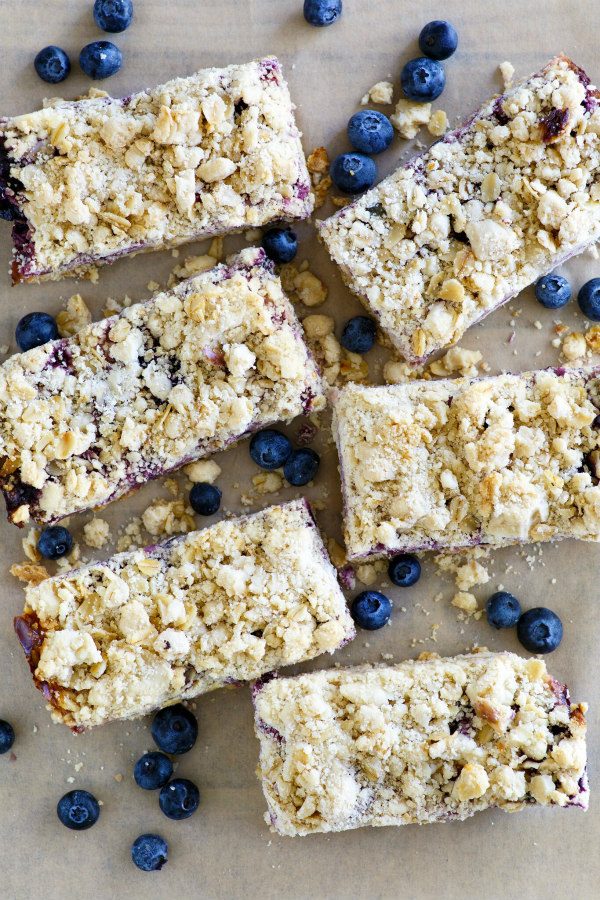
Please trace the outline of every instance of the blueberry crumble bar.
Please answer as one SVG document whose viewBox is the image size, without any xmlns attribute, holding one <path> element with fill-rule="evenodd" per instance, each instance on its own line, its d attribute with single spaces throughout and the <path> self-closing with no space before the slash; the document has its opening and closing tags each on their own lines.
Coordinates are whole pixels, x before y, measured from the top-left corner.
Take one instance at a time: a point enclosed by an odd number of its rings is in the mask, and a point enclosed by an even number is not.
<svg viewBox="0 0 600 900">
<path fill-rule="evenodd" d="M 384 387 L 347 386 L 335 397 L 333 427 L 340 460 L 346 545 L 349 560 L 390 555 L 404 551 L 462 547 L 482 544 L 501 545 L 569 537 L 600 541 L 600 369 L 556 369 L 517 374 L 411 383 Z"/>
<path fill-rule="evenodd" d="M 150 479 L 226 447 L 261 427 L 324 407 L 322 385 L 316 364 L 304 343 L 302 329 L 263 250 L 250 248 L 220 265 L 105 320 L 90 325 L 69 338 L 59 339 L 10 358 L 0 369 L 0 483 L 11 522 L 21 525 L 30 518 L 47 524 L 75 512 L 111 501 Z"/>
<path fill-rule="evenodd" d="M 587 808 L 588 788 L 586 773 L 586 703 L 571 704 L 566 687 L 548 675 L 543 660 L 522 658 L 510 653 L 480 653 L 443 659 L 431 657 L 387 667 L 363 666 L 270 680 L 255 686 L 255 725 L 260 744 L 259 770 L 268 807 L 266 819 L 277 833 L 290 836 L 350 829 L 368 825 L 378 826 L 462 820 L 491 806 L 513 811 L 535 804 Z"/>
<path fill-rule="evenodd" d="M 354 627 L 332 567 L 306 501 L 300 500 L 221 522 L 211 527 L 51 578 L 27 589 L 25 612 L 14 621 L 17 634 L 27 656 L 35 682 L 48 701 L 54 718 L 77 730 L 112 720 L 141 716 L 152 709 L 204 693 L 224 685 L 254 679 L 275 668 L 300 662 L 334 650 L 354 638 Z"/>
<path fill-rule="evenodd" d="M 176 78 L 163 85 L 118 100 L 106 96 L 70 102 L 63 101 L 29 114 L 0 120 L 0 199 L 7 217 L 13 218 L 13 281 L 54 280 L 133 253 L 167 247 L 222 233 L 260 226 L 273 220 L 307 218 L 313 206 L 309 179 L 289 93 L 278 59 L 269 57 L 242 65 L 202 70 L 187 78 Z"/>
<path fill-rule="evenodd" d="M 319 225 L 320 235 L 346 281 L 378 321 L 398 352 L 412 363 L 422 362 L 432 353 L 457 341 L 467 328 L 537 279 L 600 238 L 600 111 L 597 92 L 583 71 L 562 54 L 549 62 L 542 71 L 498 97 L 490 99 L 476 115 L 352 203 Z"/>
</svg>

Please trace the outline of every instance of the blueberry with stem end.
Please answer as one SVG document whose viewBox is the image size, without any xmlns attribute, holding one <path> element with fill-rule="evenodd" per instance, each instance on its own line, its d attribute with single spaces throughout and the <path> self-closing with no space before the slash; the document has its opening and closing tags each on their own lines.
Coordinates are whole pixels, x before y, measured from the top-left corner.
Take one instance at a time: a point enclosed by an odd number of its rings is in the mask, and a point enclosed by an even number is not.
<svg viewBox="0 0 600 900">
<path fill-rule="evenodd" d="M 53 526 L 49 526 L 42 531 L 37 542 L 37 548 L 41 555 L 46 559 L 56 560 L 65 556 L 72 550 L 73 544 L 73 539 L 69 531 L 64 526 L 57 525 Z"/>
<path fill-rule="evenodd" d="M 562 308 L 571 298 L 572 294 L 571 287 L 567 279 L 560 275 L 553 273 L 542 277 L 535 283 L 535 294 L 536 298 L 541 305 L 548 309 L 555 309 Z"/>
<path fill-rule="evenodd" d="M 162 811 L 169 819 L 180 820 L 190 817 L 197 809 L 200 801 L 199 791 L 196 785 L 188 779 L 178 778 L 171 781 L 161 789 L 159 796 L 159 804 Z"/>
<path fill-rule="evenodd" d="M 171 778 L 173 774 L 173 765 L 168 756 L 161 752 L 157 751 L 150 751 L 142 756 L 136 763 L 134 767 L 134 780 L 139 787 L 145 790 L 156 790 L 164 786 Z"/>
<path fill-rule="evenodd" d="M 322 27 L 328 26 L 334 23 L 340 16 L 342 12 L 342 0 L 304 0 L 303 12 L 305 20 L 313 26 Z"/>
<path fill-rule="evenodd" d="M 56 84 L 65 80 L 71 71 L 71 64 L 68 54 L 60 47 L 53 45 L 48 45 L 38 52 L 34 60 L 34 67 L 36 72 L 41 79 L 47 83 Z"/>
<path fill-rule="evenodd" d="M 142 871 L 156 871 L 161 869 L 168 861 L 168 844 L 161 836 L 154 834 L 142 834 L 132 843 L 131 854 L 133 863 Z"/>
<path fill-rule="evenodd" d="M 421 31 L 419 37 L 419 47 L 424 55 L 436 60 L 444 60 L 448 58 L 456 51 L 458 44 L 458 35 L 451 23 L 445 20 L 435 20 L 426 24 Z"/>
<path fill-rule="evenodd" d="M 417 557 L 411 554 L 400 554 L 393 557 L 388 564 L 388 576 L 394 585 L 404 587 L 409 587 L 415 584 L 419 579 L 421 575 L 421 565 Z"/>
<path fill-rule="evenodd" d="M 122 67 L 122 54 L 118 47 L 109 41 L 95 41 L 83 47 L 80 53 L 79 59 L 80 67 L 87 76 L 96 80 L 104 79 L 113 75 Z"/>
<path fill-rule="evenodd" d="M 261 244 L 267 255 L 273 261 L 278 264 L 284 264 L 289 262 L 296 257 L 298 249 L 298 241 L 295 232 L 289 227 L 275 227 L 266 231 L 263 236 Z"/>
<path fill-rule="evenodd" d="M 333 161 L 330 168 L 330 175 L 337 188 L 346 194 L 353 195 L 363 192 L 373 185 L 377 176 L 377 168 L 375 163 L 370 157 L 358 152 L 349 152 L 338 155 Z"/>
<path fill-rule="evenodd" d="M 384 626 L 390 619 L 392 606 L 388 597 L 378 591 L 368 590 L 362 592 L 356 596 L 352 602 L 350 609 L 351 616 L 355 622 L 360 628 L 368 630 L 376 630 Z"/>
<path fill-rule="evenodd" d="M 443 66 L 437 61 L 422 56 L 406 63 L 401 72 L 401 84 L 403 92 L 407 98 L 416 102 L 430 102 L 439 97 L 445 87 L 445 75 Z"/>
<path fill-rule="evenodd" d="M 220 489 L 214 485 L 204 482 L 200 482 L 193 485 L 189 495 L 190 504 L 195 512 L 204 516 L 210 516 L 215 514 L 218 510 L 221 503 L 222 493 Z"/>
<path fill-rule="evenodd" d="M 249 452 L 253 461 L 262 468 L 266 470 L 272 470 L 282 467 L 289 458 L 292 452 L 292 443 L 286 435 L 275 429 L 264 429 L 255 433 L 250 441 Z"/>
<path fill-rule="evenodd" d="M 198 724 L 196 718 L 186 707 L 179 703 L 163 709 L 156 713 L 152 722 L 151 731 L 152 736 L 159 749 L 166 753 L 177 755 L 188 752 L 195 744 L 198 732 Z"/>
<path fill-rule="evenodd" d="M 537 607 L 527 610 L 519 619 L 517 625 L 517 636 L 522 645 L 529 651 L 533 653 L 548 653 L 554 651 L 560 644 L 563 634 L 563 626 L 559 617 L 552 610 L 542 607 Z"/>
<path fill-rule="evenodd" d="M 367 154 L 379 154 L 388 148 L 392 142 L 394 134 L 394 130 L 389 118 L 378 110 L 364 109 L 356 113 L 350 118 L 347 128 L 348 137 L 353 147 L 357 150 Z"/>
<path fill-rule="evenodd" d="M 132 0 L 95 0 L 93 10 L 93 17 L 98 27 L 102 30 L 109 33 L 120 33 L 126 30 L 132 22 L 133 14 L 133 4 Z"/>
<path fill-rule="evenodd" d="M 521 606 L 517 598 L 508 592 L 504 591 L 498 591 L 491 595 L 487 601 L 486 606 L 486 612 L 488 623 L 493 627 L 497 629 L 514 627 L 517 623 L 521 614 Z"/>
<path fill-rule="evenodd" d="M 79 831 L 88 829 L 96 823 L 100 814 L 99 803 L 93 795 L 85 790 L 74 790 L 65 794 L 59 801 L 57 805 L 57 814 L 60 821 L 70 829 Z"/>
<path fill-rule="evenodd" d="M 303 486 L 313 480 L 317 473 L 320 465 L 320 458 L 318 454 L 310 448 L 301 448 L 294 450 L 284 465 L 284 476 L 290 485 L 297 486 Z"/>
</svg>

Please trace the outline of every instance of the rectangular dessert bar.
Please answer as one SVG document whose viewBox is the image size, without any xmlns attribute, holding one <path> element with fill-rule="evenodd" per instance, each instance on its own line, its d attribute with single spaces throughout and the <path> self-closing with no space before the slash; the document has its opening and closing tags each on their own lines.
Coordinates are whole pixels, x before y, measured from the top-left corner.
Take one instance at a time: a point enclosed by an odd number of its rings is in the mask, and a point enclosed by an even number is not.
<svg viewBox="0 0 600 900">
<path fill-rule="evenodd" d="M 50 523 L 72 513 L 113 500 L 150 479 L 226 447 L 255 430 L 325 406 L 321 380 L 315 361 L 305 345 L 300 324 L 264 251 L 250 248 L 216 267 L 109 318 L 86 327 L 72 337 L 57 340 L 10 358 L 0 369 L 0 483 L 11 522 L 21 525 L 31 517 L 41 523 Z"/>
<path fill-rule="evenodd" d="M 581 69 L 562 55 L 551 60 L 543 70 L 501 96 L 492 98 L 467 122 L 320 225 L 320 235 L 347 283 L 377 320 L 397 351 L 412 363 L 421 363 L 432 353 L 457 341 L 466 329 L 543 275 L 600 238 L 600 111 L 597 92 Z"/>
<path fill-rule="evenodd" d="M 130 719 L 177 700 L 188 699 L 227 684 L 255 679 L 277 667 L 297 663 L 334 650 L 354 638 L 354 627 L 307 502 L 299 500 L 249 515 L 219 522 L 211 527 L 54 577 L 27 589 L 25 612 L 15 620 L 16 631 L 28 658 L 36 685 L 49 702 L 54 718 L 78 730 L 115 719 Z"/>
<path fill-rule="evenodd" d="M 465 378 L 379 387 L 348 386 L 335 398 L 333 427 L 340 460 L 346 545 L 349 560 L 427 549 L 451 549 L 480 544 L 501 545 L 569 537 L 600 541 L 600 368 L 546 370 L 476 379 Z"/>
<path fill-rule="evenodd" d="M 244 64 L 200 71 L 187 78 L 176 78 L 151 90 L 116 99 L 106 96 L 59 102 L 30 114 L 0 120 L 0 201 L 13 223 L 13 281 L 53 280 L 129 254 L 168 247 L 217 234 L 261 226 L 275 219 L 306 219 L 313 207 L 310 183 L 289 93 L 278 59 L 270 57 Z"/>
<path fill-rule="evenodd" d="M 548 675 L 542 659 L 524 659 L 510 653 L 481 653 L 443 659 L 431 656 L 386 667 L 363 666 L 271 680 L 255 686 L 255 725 L 260 744 L 259 770 L 268 807 L 265 818 L 278 833 L 289 836 L 346 830 L 368 825 L 379 826 L 462 820 L 491 806 L 516 811 L 533 804 L 587 808 L 586 745 L 586 703 L 571 704 L 567 688 Z"/>
</svg>

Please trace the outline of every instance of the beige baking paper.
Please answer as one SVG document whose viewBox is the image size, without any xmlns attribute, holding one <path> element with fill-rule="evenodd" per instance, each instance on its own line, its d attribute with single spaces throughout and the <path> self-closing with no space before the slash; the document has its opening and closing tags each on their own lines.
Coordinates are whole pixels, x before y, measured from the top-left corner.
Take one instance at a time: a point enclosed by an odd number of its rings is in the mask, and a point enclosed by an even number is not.
<svg viewBox="0 0 600 900">
<path fill-rule="evenodd" d="M 338 835 L 291 839 L 271 835 L 263 820 L 265 805 L 255 773 L 258 746 L 253 734 L 251 704 L 247 688 L 214 692 L 195 703 L 201 731 L 196 748 L 178 762 L 177 774 L 196 780 L 202 796 L 200 810 L 186 822 L 171 822 L 160 813 L 157 796 L 134 786 L 132 764 L 152 744 L 148 720 L 108 726 L 78 737 L 51 723 L 41 695 L 35 691 L 12 629 L 12 617 L 22 609 L 22 586 L 7 572 L 11 563 L 23 561 L 22 532 L 2 521 L 0 538 L 3 593 L 0 612 L 0 716 L 16 726 L 15 759 L 0 757 L 0 894 L 8 900 L 126 897 L 130 900 L 333 898 L 408 898 L 553 900 L 567 896 L 581 900 L 597 895 L 600 879 L 599 679 L 600 625 L 599 546 L 569 542 L 539 550 L 510 549 L 490 557 L 491 582 L 474 590 L 481 602 L 501 583 L 520 597 L 524 606 L 548 605 L 561 615 L 566 630 L 563 645 L 547 660 L 552 673 L 569 684 L 574 698 L 590 701 L 590 812 L 530 809 L 516 815 L 490 811 L 461 824 L 363 830 Z M 281 58 L 295 100 L 306 151 L 325 144 L 332 155 L 347 148 L 344 127 L 367 90 L 379 80 L 392 80 L 396 99 L 403 62 L 418 53 L 416 40 L 421 27 L 432 18 L 451 18 L 461 38 L 457 54 L 446 63 L 447 88 L 434 107 L 445 109 L 452 124 L 502 87 L 497 64 L 511 60 L 518 76 L 528 75 L 562 49 L 600 83 L 597 4 L 591 0 L 444 0 L 344 0 L 343 18 L 331 28 L 316 29 L 303 22 L 301 0 L 135 0 L 135 21 L 128 31 L 112 39 L 123 49 L 124 67 L 112 80 L 95 84 L 119 96 L 198 69 L 275 53 Z M 1 115 L 29 112 L 54 93 L 71 98 L 89 88 L 75 61 L 82 45 L 103 37 L 91 19 L 92 0 L 0 0 Z M 411 657 L 424 650 L 451 655 L 475 644 L 519 651 L 514 633 L 493 632 L 484 621 L 460 621 L 450 602 L 455 585 L 439 577 L 429 557 L 420 584 L 409 590 L 393 589 L 379 576 L 395 602 L 392 624 L 378 633 L 363 632 L 335 658 L 320 658 L 311 667 Z M 9 228 L 0 222 L 0 342 L 14 351 L 14 328 L 20 316 L 32 310 L 60 311 L 64 299 L 79 290 L 97 316 L 107 297 L 145 299 L 150 280 L 164 285 L 172 268 L 186 256 L 206 251 L 206 244 L 182 249 L 178 261 L 167 252 L 141 256 L 100 270 L 99 282 L 9 286 Z M 538 306 L 529 290 L 467 334 L 460 345 L 481 350 L 492 371 L 529 369 L 558 362 L 553 319 L 581 327 L 574 303 L 558 316 Z M 300 256 L 329 287 L 329 299 L 318 311 L 335 316 L 338 327 L 359 309 L 307 224 L 300 226 Z M 327 535 L 339 538 L 340 501 L 335 452 L 325 427 L 316 444 L 323 453 L 322 469 L 307 495 L 323 504 L 317 516 Z M 250 478 L 258 473 L 243 445 L 218 457 L 224 510 L 242 511 L 241 494 L 256 494 Z M 103 802 L 100 821 L 92 830 L 78 834 L 66 830 L 55 817 L 58 797 L 75 786 L 89 789 Z M 161 872 L 146 874 L 135 869 L 129 857 L 131 841 L 144 832 L 160 832 L 170 842 L 170 861 Z M 73 74 L 62 86 L 45 86 L 33 73 L 32 61 L 37 50 L 53 42 L 71 54 Z M 159 482 L 101 512 L 115 533 L 156 496 L 171 497 Z M 587 254 L 564 267 L 575 288 L 600 272 L 600 263 Z M 378 162 L 382 176 L 414 150 L 414 145 L 398 139 Z M 288 489 L 253 499 L 251 509 L 298 494 Z M 380 380 L 385 350 L 368 355 L 371 380 Z M 77 539 L 90 514 L 70 520 Z M 110 552 L 81 546 L 84 556 L 97 559 Z M 227 253 L 244 244 L 242 237 L 225 240 Z M 317 215 L 334 211 L 329 202 Z"/>
</svg>

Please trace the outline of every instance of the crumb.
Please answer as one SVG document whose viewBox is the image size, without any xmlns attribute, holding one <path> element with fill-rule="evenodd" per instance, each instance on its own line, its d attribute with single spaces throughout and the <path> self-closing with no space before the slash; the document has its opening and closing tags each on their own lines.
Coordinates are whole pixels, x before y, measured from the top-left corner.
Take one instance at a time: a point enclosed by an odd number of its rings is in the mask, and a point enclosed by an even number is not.
<svg viewBox="0 0 600 900">
<path fill-rule="evenodd" d="M 117 773 L 114 777 L 115 782 L 120 783 L 123 781 L 123 776 L 121 773 Z"/>
<path fill-rule="evenodd" d="M 65 308 L 58 313 L 56 317 L 56 321 L 59 334 L 62 337 L 70 336 L 90 324 L 92 320 L 91 312 L 80 294 L 75 294 L 66 301 Z"/>
<path fill-rule="evenodd" d="M 335 539 L 331 538 L 327 540 L 327 548 L 331 561 L 335 568 L 339 569 L 343 567 L 347 564 L 347 557 L 344 549 Z"/>
<path fill-rule="evenodd" d="M 542 330 L 543 326 L 541 322 L 539 320 L 535 320 L 533 323 L 534 328 L 537 330 Z"/>
<path fill-rule="evenodd" d="M 459 347 L 453 347 L 445 353 L 443 357 L 432 362 L 429 366 L 429 371 L 434 375 L 444 377 L 458 373 L 462 376 L 474 376 L 478 374 L 478 366 L 481 362 L 483 358 L 481 352 L 477 350 L 469 350 Z"/>
<path fill-rule="evenodd" d="M 587 349 L 586 337 L 581 332 L 574 332 L 567 335 L 562 342 L 562 354 L 567 361 L 574 361 L 585 357 Z"/>
<path fill-rule="evenodd" d="M 427 124 L 427 128 L 430 133 L 431 134 L 436 137 L 440 137 L 444 135 L 448 129 L 449 125 L 447 114 L 444 110 L 439 109 L 434 112 Z"/>
<path fill-rule="evenodd" d="M 324 174 L 329 171 L 330 163 L 328 153 L 325 147 L 317 147 L 311 152 L 307 158 L 307 165 L 308 171 L 312 174 Z"/>
<path fill-rule="evenodd" d="M 196 526 L 193 511 L 182 498 L 169 501 L 162 499 L 157 499 L 150 504 L 142 515 L 142 522 L 148 533 L 154 536 L 164 535 L 168 536 L 179 533 L 184 533 L 194 530 Z"/>
<path fill-rule="evenodd" d="M 262 232 L 260 228 L 253 228 L 247 230 L 244 234 L 245 240 L 252 243 L 256 242 L 260 240 L 262 236 Z"/>
<path fill-rule="evenodd" d="M 363 107 L 371 103 L 383 105 L 388 105 L 392 103 L 393 95 L 393 84 L 388 81 L 380 81 L 373 85 L 361 99 L 360 103 Z"/>
<path fill-rule="evenodd" d="M 147 283 L 146 287 L 148 291 L 153 293 L 154 292 L 158 291 L 160 288 L 160 284 L 154 280 L 152 280 Z"/>
<path fill-rule="evenodd" d="M 585 335 L 585 339 L 588 346 L 594 353 L 600 353 L 600 325 L 595 325 L 586 331 Z"/>
<path fill-rule="evenodd" d="M 142 545 L 143 541 L 142 532 L 142 523 L 140 518 L 136 517 L 123 527 L 123 532 L 119 538 L 116 546 L 117 552 L 123 552 Z"/>
<path fill-rule="evenodd" d="M 320 279 L 311 272 L 307 270 L 298 272 L 293 283 L 295 292 L 302 303 L 309 307 L 321 305 L 327 298 L 328 293 L 327 289 Z"/>
<path fill-rule="evenodd" d="M 403 138 L 411 139 L 416 136 L 420 127 L 429 123 L 431 116 L 431 103 L 416 103 L 412 101 L 404 99 L 400 99 L 397 104 L 394 113 L 390 118 L 393 125 Z"/>
<path fill-rule="evenodd" d="M 175 267 L 172 271 L 172 277 L 176 280 L 183 280 L 213 268 L 218 262 L 217 257 L 207 254 L 184 258 L 183 264 Z M 169 279 L 171 286 L 173 282 Z"/>
<path fill-rule="evenodd" d="M 31 527 L 27 534 L 22 540 L 22 548 L 28 560 L 34 563 L 39 563 L 42 557 L 37 547 L 37 543 L 40 533 L 39 529 Z"/>
<path fill-rule="evenodd" d="M 202 459 L 188 465 L 184 468 L 184 472 L 193 483 L 206 483 L 213 484 L 218 478 L 222 471 L 219 465 L 213 459 Z"/>
<path fill-rule="evenodd" d="M 507 89 L 511 86 L 513 77 L 515 72 L 514 66 L 508 61 L 504 61 L 498 66 L 503 82 L 504 88 Z"/>
<path fill-rule="evenodd" d="M 252 478 L 252 482 L 258 494 L 266 494 L 275 493 L 281 489 L 283 485 L 283 478 L 279 471 L 260 472 Z"/>
<path fill-rule="evenodd" d="M 27 562 L 22 563 L 16 563 L 12 565 L 9 570 L 11 575 L 28 584 L 35 585 L 39 584 L 51 575 L 44 566 Z"/>
<path fill-rule="evenodd" d="M 212 257 L 217 261 L 221 261 L 224 257 L 224 236 L 220 236 L 213 238 L 209 247 L 208 255 Z"/>
<path fill-rule="evenodd" d="M 89 547 L 99 549 L 103 547 L 111 539 L 110 529 L 108 522 L 99 517 L 95 517 L 83 526 L 83 535 L 84 543 Z"/>
<path fill-rule="evenodd" d="M 317 184 L 313 186 L 314 204 L 315 209 L 318 209 L 322 207 L 326 201 L 328 192 L 332 186 L 333 183 L 331 177 L 328 175 L 322 178 Z"/>
<path fill-rule="evenodd" d="M 477 611 L 477 598 L 472 594 L 467 592 L 459 591 L 453 597 L 451 601 L 452 605 L 461 610 L 467 613 L 467 615 L 471 615 Z"/>
<path fill-rule="evenodd" d="M 373 563 L 368 563 L 357 566 L 355 570 L 358 579 L 363 585 L 370 586 L 375 582 L 380 574 L 386 570 L 386 564 L 384 560 L 380 560 Z"/>
</svg>

